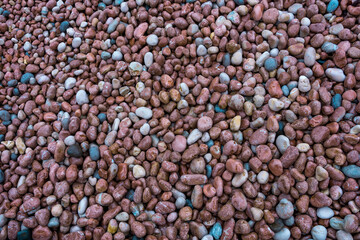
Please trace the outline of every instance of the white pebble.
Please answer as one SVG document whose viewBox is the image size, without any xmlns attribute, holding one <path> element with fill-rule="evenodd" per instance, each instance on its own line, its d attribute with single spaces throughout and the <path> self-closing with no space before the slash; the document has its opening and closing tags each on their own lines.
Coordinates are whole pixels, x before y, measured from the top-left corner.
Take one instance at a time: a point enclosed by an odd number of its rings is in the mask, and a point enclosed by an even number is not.
<svg viewBox="0 0 360 240">
<path fill-rule="evenodd" d="M 150 125 L 147 123 L 145 123 L 140 129 L 140 133 L 145 136 L 146 135 L 148 135 L 150 130 Z"/>
<path fill-rule="evenodd" d="M 152 116 L 153 115 L 152 110 L 146 107 L 140 107 L 136 109 L 135 114 L 139 117 L 146 119 L 150 119 Z"/>
<path fill-rule="evenodd" d="M 142 166 L 138 165 L 135 165 L 133 168 L 133 176 L 138 179 L 139 178 L 141 178 L 145 176 L 146 175 L 146 171 L 145 170 Z"/>
<path fill-rule="evenodd" d="M 196 128 L 196 129 L 193 130 L 189 135 L 187 139 L 187 144 L 190 145 L 191 145 L 199 140 L 202 136 L 202 132 Z"/>
<path fill-rule="evenodd" d="M 72 77 L 70 77 L 66 79 L 64 86 L 66 90 L 71 89 L 76 85 L 76 79 Z"/>
<path fill-rule="evenodd" d="M 329 219 L 334 216 L 334 212 L 331 208 L 327 207 L 321 207 L 323 208 L 318 208 L 317 211 L 317 216 L 321 219 Z"/>
<path fill-rule="evenodd" d="M 87 93 L 86 94 L 85 90 L 79 90 L 76 94 L 76 100 L 77 104 L 81 105 L 85 104 L 90 102 L 89 101 Z"/>
<path fill-rule="evenodd" d="M 257 175 L 257 179 L 258 183 L 262 184 L 266 184 L 268 181 L 269 177 L 269 173 L 266 171 L 262 171 Z"/>
<path fill-rule="evenodd" d="M 78 48 L 81 44 L 82 41 L 80 37 L 75 37 L 72 42 L 72 47 L 74 48 Z"/>
</svg>

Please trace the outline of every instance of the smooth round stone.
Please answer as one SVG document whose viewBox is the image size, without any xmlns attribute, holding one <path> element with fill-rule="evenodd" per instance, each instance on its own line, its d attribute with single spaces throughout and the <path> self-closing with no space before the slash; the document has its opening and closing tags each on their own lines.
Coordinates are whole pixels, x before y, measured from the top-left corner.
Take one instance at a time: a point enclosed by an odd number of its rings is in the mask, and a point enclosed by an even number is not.
<svg viewBox="0 0 360 240">
<path fill-rule="evenodd" d="M 327 230 L 324 226 L 320 225 L 316 225 L 318 226 L 314 226 L 311 231 L 311 234 L 314 240 L 326 240 L 327 234 Z"/>
<path fill-rule="evenodd" d="M 65 82 L 64 86 L 66 90 L 71 89 L 76 85 L 76 79 L 72 77 L 69 77 Z"/>
<path fill-rule="evenodd" d="M 152 110 L 146 107 L 140 107 L 136 109 L 135 114 L 139 117 L 146 119 L 148 119 L 152 118 L 153 113 Z"/>
<path fill-rule="evenodd" d="M 299 91 L 300 91 L 305 93 L 310 91 L 311 89 L 311 87 L 309 79 L 305 76 L 300 76 L 299 78 L 298 87 Z"/>
<path fill-rule="evenodd" d="M 232 55 L 231 59 L 231 63 L 234 65 L 240 65 L 242 62 L 243 58 L 242 49 L 239 50 Z"/>
<path fill-rule="evenodd" d="M 213 123 L 212 119 L 210 117 L 204 116 L 202 117 L 198 120 L 197 125 L 198 129 L 202 132 L 206 132 L 207 131 L 212 127 Z"/>
<path fill-rule="evenodd" d="M 199 140 L 202 136 L 202 132 L 198 129 L 194 129 L 189 135 L 187 139 L 187 144 L 190 145 L 191 145 Z"/>
<path fill-rule="evenodd" d="M 274 236 L 274 240 L 288 240 L 290 238 L 291 234 L 290 230 L 289 229 L 284 227 L 285 228 L 283 228 L 278 232 L 276 232 Z"/>
<path fill-rule="evenodd" d="M 220 83 L 227 84 L 229 84 L 230 80 L 230 78 L 227 73 L 222 72 L 222 74 L 221 72 L 219 76 L 220 82 Z"/>
<path fill-rule="evenodd" d="M 327 8 L 327 12 L 330 12 L 328 13 L 335 11 L 339 5 L 339 1 L 337 0 L 331 0 L 328 5 Z"/>
<path fill-rule="evenodd" d="M 150 67 L 153 63 L 153 54 L 151 52 L 147 52 L 144 56 L 144 63 L 146 67 Z"/>
<path fill-rule="evenodd" d="M 124 222 L 128 220 L 129 218 L 129 214 L 126 212 L 122 212 L 118 214 L 117 214 L 115 218 L 116 220 L 120 222 Z"/>
<path fill-rule="evenodd" d="M 120 8 L 121 12 L 126 13 L 129 11 L 128 3 L 127 2 L 123 2 L 120 4 Z"/>
<path fill-rule="evenodd" d="M 85 104 L 90 102 L 89 101 L 87 93 L 86 94 L 85 90 L 79 90 L 76 94 L 76 100 L 77 104 L 81 105 Z"/>
<path fill-rule="evenodd" d="M 145 177 L 146 173 L 145 169 L 141 166 L 139 165 L 135 165 L 133 168 L 133 176 L 138 179 L 139 178 Z"/>
<path fill-rule="evenodd" d="M 323 208 L 318 208 L 317 211 L 317 216 L 321 219 L 329 219 L 333 217 L 334 216 L 334 212 L 331 208 L 327 207 L 321 207 Z"/>
<path fill-rule="evenodd" d="M 274 58 L 269 58 L 265 60 L 264 65 L 265 69 L 268 71 L 272 71 L 276 69 L 278 65 L 276 59 Z"/>
<path fill-rule="evenodd" d="M 64 141 L 65 145 L 70 146 L 75 144 L 76 143 L 75 138 L 74 136 L 69 136 L 65 138 Z"/>
<path fill-rule="evenodd" d="M 66 32 L 66 31 L 69 27 L 70 25 L 68 21 L 63 21 L 60 25 L 59 30 L 60 28 L 60 32 Z"/>
<path fill-rule="evenodd" d="M 292 203 L 286 199 L 281 199 L 277 206 L 276 207 L 276 212 L 281 219 L 286 219 L 290 218 L 293 214 L 294 212 L 294 208 Z"/>
<path fill-rule="evenodd" d="M 31 73 L 26 73 L 22 75 L 20 81 L 22 83 L 27 84 L 29 83 L 31 78 L 34 78 L 34 75 Z"/>
<path fill-rule="evenodd" d="M 158 42 L 158 36 L 154 34 L 152 34 L 148 36 L 146 40 L 147 44 L 151 46 L 157 46 Z"/>
<path fill-rule="evenodd" d="M 59 52 L 64 52 L 66 48 L 66 43 L 62 42 L 58 44 L 57 49 Z"/>
<path fill-rule="evenodd" d="M 42 74 L 40 76 L 40 74 L 36 76 L 38 84 L 45 84 L 50 82 L 50 78 L 46 75 Z M 30 85 L 31 83 L 31 78 L 30 80 Z"/>
<path fill-rule="evenodd" d="M 327 77 L 328 77 L 332 80 L 336 81 L 337 82 L 342 82 L 344 81 L 346 77 L 342 69 L 334 68 L 327 68 L 325 72 Z"/>
<path fill-rule="evenodd" d="M 295 14 L 297 13 L 298 9 L 303 8 L 302 4 L 298 3 L 295 3 L 289 7 L 288 10 L 290 13 Z"/>
<path fill-rule="evenodd" d="M 185 150 L 187 145 L 186 140 L 186 138 L 184 136 L 180 135 L 176 135 L 174 141 L 172 143 L 172 147 L 173 151 L 180 152 L 186 151 Z"/>
<path fill-rule="evenodd" d="M 309 18 L 305 17 L 301 19 L 301 25 L 309 27 L 307 26 L 310 26 L 311 22 L 311 20 Z"/>
<path fill-rule="evenodd" d="M 123 54 L 119 51 L 114 51 L 112 55 L 112 60 L 117 61 L 118 61 L 122 60 L 123 56 Z"/>
<path fill-rule="evenodd" d="M 271 57 L 275 57 L 278 56 L 279 52 L 280 51 L 276 48 L 275 48 L 270 51 L 270 55 Z"/>
<path fill-rule="evenodd" d="M 29 51 L 33 48 L 32 47 L 31 43 L 27 41 L 27 43 L 26 41 L 23 47 L 24 51 Z"/>
<path fill-rule="evenodd" d="M 344 167 L 340 170 L 348 177 L 357 179 L 360 178 L 360 167 L 355 165 L 349 165 Z"/>
<path fill-rule="evenodd" d="M 314 65 L 316 61 L 316 50 L 312 47 L 310 47 L 306 49 L 304 56 L 304 62 L 306 66 L 310 67 Z"/>
<path fill-rule="evenodd" d="M 175 202 L 175 205 L 177 209 L 179 209 L 185 206 L 186 202 L 185 198 L 181 197 L 178 197 Z"/>
<path fill-rule="evenodd" d="M 342 29 L 343 31 L 344 27 L 341 23 L 334 25 L 329 28 L 329 33 L 334 35 L 338 35 L 341 31 Z"/>
<path fill-rule="evenodd" d="M 147 123 L 145 123 L 140 129 L 140 133 L 145 136 L 146 135 L 148 135 L 150 131 L 150 125 Z"/>
<path fill-rule="evenodd" d="M 104 113 L 100 113 L 100 115 L 99 113 L 97 117 L 99 118 L 99 119 L 102 124 L 106 119 L 106 114 Z"/>
<path fill-rule="evenodd" d="M 75 37 L 72 42 L 72 46 L 73 48 L 77 48 L 81 45 L 82 41 L 80 37 Z"/>
<path fill-rule="evenodd" d="M 266 171 L 262 171 L 257 175 L 257 179 L 258 183 L 262 184 L 266 184 L 268 181 L 269 177 L 269 173 Z"/>
<path fill-rule="evenodd" d="M 199 45 L 197 48 L 197 55 L 200 56 L 205 56 L 207 54 L 207 50 L 205 46 L 203 45 Z"/>
</svg>

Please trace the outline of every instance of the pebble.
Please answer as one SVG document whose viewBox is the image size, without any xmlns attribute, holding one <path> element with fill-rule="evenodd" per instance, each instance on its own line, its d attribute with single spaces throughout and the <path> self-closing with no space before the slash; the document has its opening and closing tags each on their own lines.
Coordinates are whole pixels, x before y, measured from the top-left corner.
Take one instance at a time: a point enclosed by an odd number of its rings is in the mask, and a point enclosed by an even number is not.
<svg viewBox="0 0 360 240">
<path fill-rule="evenodd" d="M 209 232 L 212 237 L 217 240 L 220 239 L 220 238 L 222 234 L 222 227 L 220 223 L 215 223 L 210 230 L 210 232 Z"/>
<path fill-rule="evenodd" d="M 279 203 L 276 207 L 276 212 L 278 216 L 282 219 L 286 219 L 290 218 L 293 214 L 294 212 L 294 208 L 292 203 L 286 199 L 281 199 Z"/>
<path fill-rule="evenodd" d="M 90 158 L 94 161 L 96 161 L 100 159 L 100 154 L 99 147 L 95 144 L 90 144 L 89 151 Z"/>
<path fill-rule="evenodd" d="M 348 177 L 354 178 L 356 179 L 360 178 L 360 167 L 355 165 L 348 165 L 350 166 L 346 166 L 341 169 L 342 172 Z"/>
<path fill-rule="evenodd" d="M 325 240 L 327 236 L 327 230 L 324 226 L 320 225 L 316 225 L 318 226 L 314 226 L 311 231 L 311 234 L 314 240 Z"/>
<path fill-rule="evenodd" d="M 241 49 L 237 51 L 232 55 L 231 60 L 231 64 L 236 65 L 240 65 L 242 63 L 243 57 L 242 49 Z"/>
<path fill-rule="evenodd" d="M 136 109 L 135 114 L 139 117 L 143 118 L 144 119 L 151 119 L 153 115 L 153 114 L 152 110 L 146 107 L 140 107 Z"/>
<path fill-rule="evenodd" d="M 343 71 L 343 70 L 336 68 L 327 68 L 325 72 L 327 77 L 328 77 L 332 80 L 338 82 L 342 82 L 344 81 L 346 76 L 345 75 Z"/>
<path fill-rule="evenodd" d="M 291 235 L 291 233 L 289 229 L 284 227 L 285 228 L 283 228 L 278 232 L 276 232 L 274 236 L 274 240 L 286 240 L 290 239 Z"/>
<path fill-rule="evenodd" d="M 339 1 L 337 0 L 330 0 L 330 1 L 327 6 L 327 12 L 332 12 L 336 10 L 339 5 Z"/>
<path fill-rule="evenodd" d="M 136 76 L 140 75 L 141 71 L 142 73 L 143 68 L 142 64 L 138 62 L 131 62 L 129 65 L 129 69 L 130 73 L 132 76 Z"/>
<path fill-rule="evenodd" d="M 142 178 L 145 177 L 146 173 L 145 169 L 141 166 L 139 165 L 135 165 L 133 168 L 133 176 L 138 179 L 138 178 Z"/>
<path fill-rule="evenodd" d="M 112 60 L 117 61 L 121 61 L 123 57 L 123 54 L 119 51 L 114 51 L 112 54 Z"/>
<path fill-rule="evenodd" d="M 73 48 L 77 48 L 80 47 L 80 46 L 82 42 L 81 38 L 79 37 L 75 37 L 72 42 L 72 46 Z"/>
<path fill-rule="evenodd" d="M 205 56 L 207 54 L 207 50 L 205 46 L 204 45 L 200 45 L 197 47 L 197 51 L 196 52 L 198 56 Z"/>
<path fill-rule="evenodd" d="M 70 77 L 66 79 L 64 86 L 66 90 L 71 89 L 75 86 L 76 82 L 76 79 L 71 77 Z"/>
<path fill-rule="evenodd" d="M 267 71 L 272 71 L 276 69 L 278 65 L 277 62 L 275 58 L 267 58 L 264 63 L 264 66 Z"/>
<path fill-rule="evenodd" d="M 77 104 L 81 105 L 89 103 L 89 99 L 87 93 L 86 94 L 85 90 L 79 90 L 76 94 L 76 100 Z"/>
<path fill-rule="evenodd" d="M 334 212 L 331 208 L 327 207 L 321 207 L 323 208 L 318 208 L 317 211 L 317 216 L 321 219 L 329 219 L 333 217 L 334 216 Z"/>
<path fill-rule="evenodd" d="M 300 91 L 305 93 L 310 91 L 311 89 L 311 87 L 309 79 L 305 76 L 300 76 L 299 78 L 298 87 L 299 91 Z"/>
<path fill-rule="evenodd" d="M 198 129 L 194 129 L 189 135 L 187 138 L 187 144 L 190 145 L 194 144 L 196 142 L 202 137 L 202 132 Z"/>
<path fill-rule="evenodd" d="M 338 48 L 338 46 L 337 45 L 330 42 L 326 42 L 322 45 L 321 49 L 327 53 L 334 53 Z"/>
<path fill-rule="evenodd" d="M 157 46 L 158 42 L 158 36 L 154 35 L 156 34 L 153 34 L 149 35 L 146 39 L 146 43 L 150 46 Z"/>
<path fill-rule="evenodd" d="M 304 62 L 306 66 L 311 67 L 315 64 L 316 60 L 316 50 L 312 47 L 310 47 L 306 49 L 304 57 Z"/>
</svg>

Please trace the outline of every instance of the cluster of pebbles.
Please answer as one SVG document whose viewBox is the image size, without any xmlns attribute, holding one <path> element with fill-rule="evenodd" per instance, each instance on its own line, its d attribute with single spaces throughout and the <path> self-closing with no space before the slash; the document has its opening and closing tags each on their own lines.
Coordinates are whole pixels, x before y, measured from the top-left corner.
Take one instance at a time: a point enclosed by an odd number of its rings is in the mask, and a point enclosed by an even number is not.
<svg viewBox="0 0 360 240">
<path fill-rule="evenodd" d="M 360 239 L 360 114 L 360 4 L 355 0 L 211 0 L 102 0 L 35 0 L 2 0 L 0 7 L 0 239 L 69 240 L 122 240 L 127 239 L 162 240 L 311 239 L 315 240 L 336 239 L 347 240 Z"/>
</svg>

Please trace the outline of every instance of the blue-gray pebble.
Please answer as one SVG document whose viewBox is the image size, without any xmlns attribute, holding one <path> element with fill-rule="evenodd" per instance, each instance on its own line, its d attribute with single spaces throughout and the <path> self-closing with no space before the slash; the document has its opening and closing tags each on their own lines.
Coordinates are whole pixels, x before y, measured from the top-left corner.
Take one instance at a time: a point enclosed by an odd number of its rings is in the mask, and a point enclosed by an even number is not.
<svg viewBox="0 0 360 240">
<path fill-rule="evenodd" d="M 354 178 L 356 179 L 360 178 L 360 167 L 355 165 L 348 165 L 350 166 L 346 166 L 342 168 L 342 172 L 348 177 Z"/>
<path fill-rule="evenodd" d="M 266 60 L 264 64 L 266 70 L 268 71 L 272 71 L 276 69 L 278 65 L 276 59 L 274 58 L 270 58 L 266 59 Z"/>
</svg>

